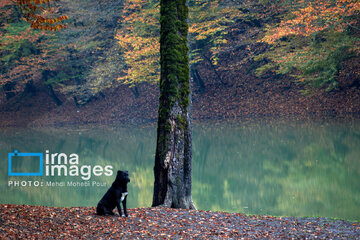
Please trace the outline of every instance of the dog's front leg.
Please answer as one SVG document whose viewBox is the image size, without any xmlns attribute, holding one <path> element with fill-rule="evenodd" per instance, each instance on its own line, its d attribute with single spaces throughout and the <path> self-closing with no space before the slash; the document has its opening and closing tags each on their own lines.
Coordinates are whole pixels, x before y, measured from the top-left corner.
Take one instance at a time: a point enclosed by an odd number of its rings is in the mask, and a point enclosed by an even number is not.
<svg viewBox="0 0 360 240">
<path fill-rule="evenodd" d="M 121 192 L 116 194 L 117 195 L 116 198 L 116 204 L 119 214 L 120 218 L 122 216 L 122 212 L 120 204 L 121 200 Z"/>
<path fill-rule="evenodd" d="M 124 213 L 127 218 L 128 216 L 127 209 L 126 205 L 127 195 L 125 195 L 124 200 L 122 202 L 124 210 Z"/>
</svg>

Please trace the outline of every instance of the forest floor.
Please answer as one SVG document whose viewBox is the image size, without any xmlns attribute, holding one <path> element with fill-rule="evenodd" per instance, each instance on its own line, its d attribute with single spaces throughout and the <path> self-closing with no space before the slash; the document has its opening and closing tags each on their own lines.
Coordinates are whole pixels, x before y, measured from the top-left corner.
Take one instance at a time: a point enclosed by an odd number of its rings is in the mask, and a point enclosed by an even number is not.
<svg viewBox="0 0 360 240">
<path fill-rule="evenodd" d="M 302 217 L 249 216 L 236 213 L 217 212 L 160 208 L 144 208 L 128 209 L 129 217 L 109 216 L 96 216 L 94 207 L 65 207 L 67 208 L 0 204 L 0 239 L 217 239 L 221 238 L 236 239 L 360 239 L 360 223 L 324 218 Z"/>
<path fill-rule="evenodd" d="M 265 78 L 259 78 L 246 74 L 246 68 L 242 68 L 234 72 L 226 71 L 222 73 L 224 83 L 214 80 L 209 71 L 209 66 L 203 66 L 199 71 L 201 76 L 208 79 L 202 89 L 194 83 L 192 87 L 192 118 L 195 122 L 214 121 L 233 121 L 237 122 L 272 119 L 277 120 L 306 120 L 319 119 L 324 120 L 331 119 L 350 120 L 360 118 L 360 80 L 344 73 L 339 75 L 339 89 L 329 92 L 323 89 L 317 90 L 312 96 L 306 96 L 301 93 L 302 87 L 284 76 L 279 77 L 269 76 Z M 80 106 L 75 104 L 71 97 L 58 95 L 63 102 L 61 106 L 56 105 L 54 100 L 50 97 L 46 86 L 35 86 L 31 92 L 17 96 L 7 100 L 0 93 L 0 127 L 30 127 L 80 125 L 94 124 L 98 126 L 112 124 L 141 124 L 156 123 L 157 117 L 159 90 L 157 85 L 144 83 L 136 85 L 136 95 L 133 89 L 123 85 L 105 90 L 102 94 L 91 99 L 87 104 Z M 360 63 L 353 61 L 347 64 L 355 69 L 360 68 Z"/>
<path fill-rule="evenodd" d="M 264 93 L 258 90 L 250 91 L 256 87 L 247 86 L 246 89 L 232 85 L 227 87 L 221 86 L 210 87 L 202 93 L 194 92 L 193 100 L 192 117 L 195 122 L 214 121 L 254 121 L 267 119 L 294 120 L 329 119 L 351 119 L 360 117 L 360 91 L 356 88 L 350 88 L 345 91 L 328 93 L 322 92 L 316 95 L 309 97 L 302 95 L 291 86 L 291 90 L 277 94 L 280 83 L 277 83 L 271 91 Z M 76 106 L 72 101 L 66 101 L 61 106 L 57 106 L 42 89 L 24 97 L 20 100 L 14 98 L 0 105 L 0 127 L 31 127 L 54 126 L 81 125 L 94 124 L 98 125 L 119 124 L 142 124 L 155 123 L 157 119 L 158 97 L 159 93 L 156 86 L 144 84 L 138 88 L 141 94 L 137 98 L 126 85 L 105 92 L 106 97 L 92 100 L 84 106 Z"/>
</svg>

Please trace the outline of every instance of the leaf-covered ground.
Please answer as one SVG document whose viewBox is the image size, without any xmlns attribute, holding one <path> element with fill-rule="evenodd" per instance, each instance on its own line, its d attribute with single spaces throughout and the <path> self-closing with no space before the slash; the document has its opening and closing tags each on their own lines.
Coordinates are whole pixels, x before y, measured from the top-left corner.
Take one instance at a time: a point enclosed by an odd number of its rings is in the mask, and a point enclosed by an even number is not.
<svg viewBox="0 0 360 240">
<path fill-rule="evenodd" d="M 239 239 L 360 239 L 360 223 L 322 218 L 304 218 L 260 216 L 246 216 L 241 214 L 233 213 L 157 208 L 145 208 L 129 209 L 129 218 L 114 216 L 96 216 L 94 207 L 78 207 L 64 208 L 18 205 L 6 205 L 0 204 L 0 239 L 193 239 L 218 239 L 222 238 Z"/>
</svg>

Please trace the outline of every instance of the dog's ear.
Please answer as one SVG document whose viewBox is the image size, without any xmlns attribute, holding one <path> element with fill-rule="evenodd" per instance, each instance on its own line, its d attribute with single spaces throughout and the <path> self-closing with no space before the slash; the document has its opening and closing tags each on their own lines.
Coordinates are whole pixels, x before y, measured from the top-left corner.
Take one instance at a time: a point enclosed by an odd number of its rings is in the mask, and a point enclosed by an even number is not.
<svg viewBox="0 0 360 240">
<path fill-rule="evenodd" d="M 119 170 L 118 169 L 117 174 L 121 174 L 122 172 L 123 171 Z"/>
</svg>

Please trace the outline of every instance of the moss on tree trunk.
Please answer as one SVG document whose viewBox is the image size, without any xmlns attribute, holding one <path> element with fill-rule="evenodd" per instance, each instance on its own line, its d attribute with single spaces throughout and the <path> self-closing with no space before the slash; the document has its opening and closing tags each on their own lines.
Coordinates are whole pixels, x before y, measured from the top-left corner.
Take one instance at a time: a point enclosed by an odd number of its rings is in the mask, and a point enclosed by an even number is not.
<svg viewBox="0 0 360 240">
<path fill-rule="evenodd" d="M 188 31 L 188 8 L 186 0 L 161 0 L 160 19 L 161 26 L 160 35 L 161 68 L 160 87 L 160 97 L 157 136 L 157 142 L 154 171 L 155 179 L 154 187 L 153 206 L 163 206 L 168 207 L 194 209 L 191 193 L 191 171 L 192 149 L 191 125 L 189 108 L 190 104 L 189 67 L 188 47 L 187 43 Z"/>
</svg>

